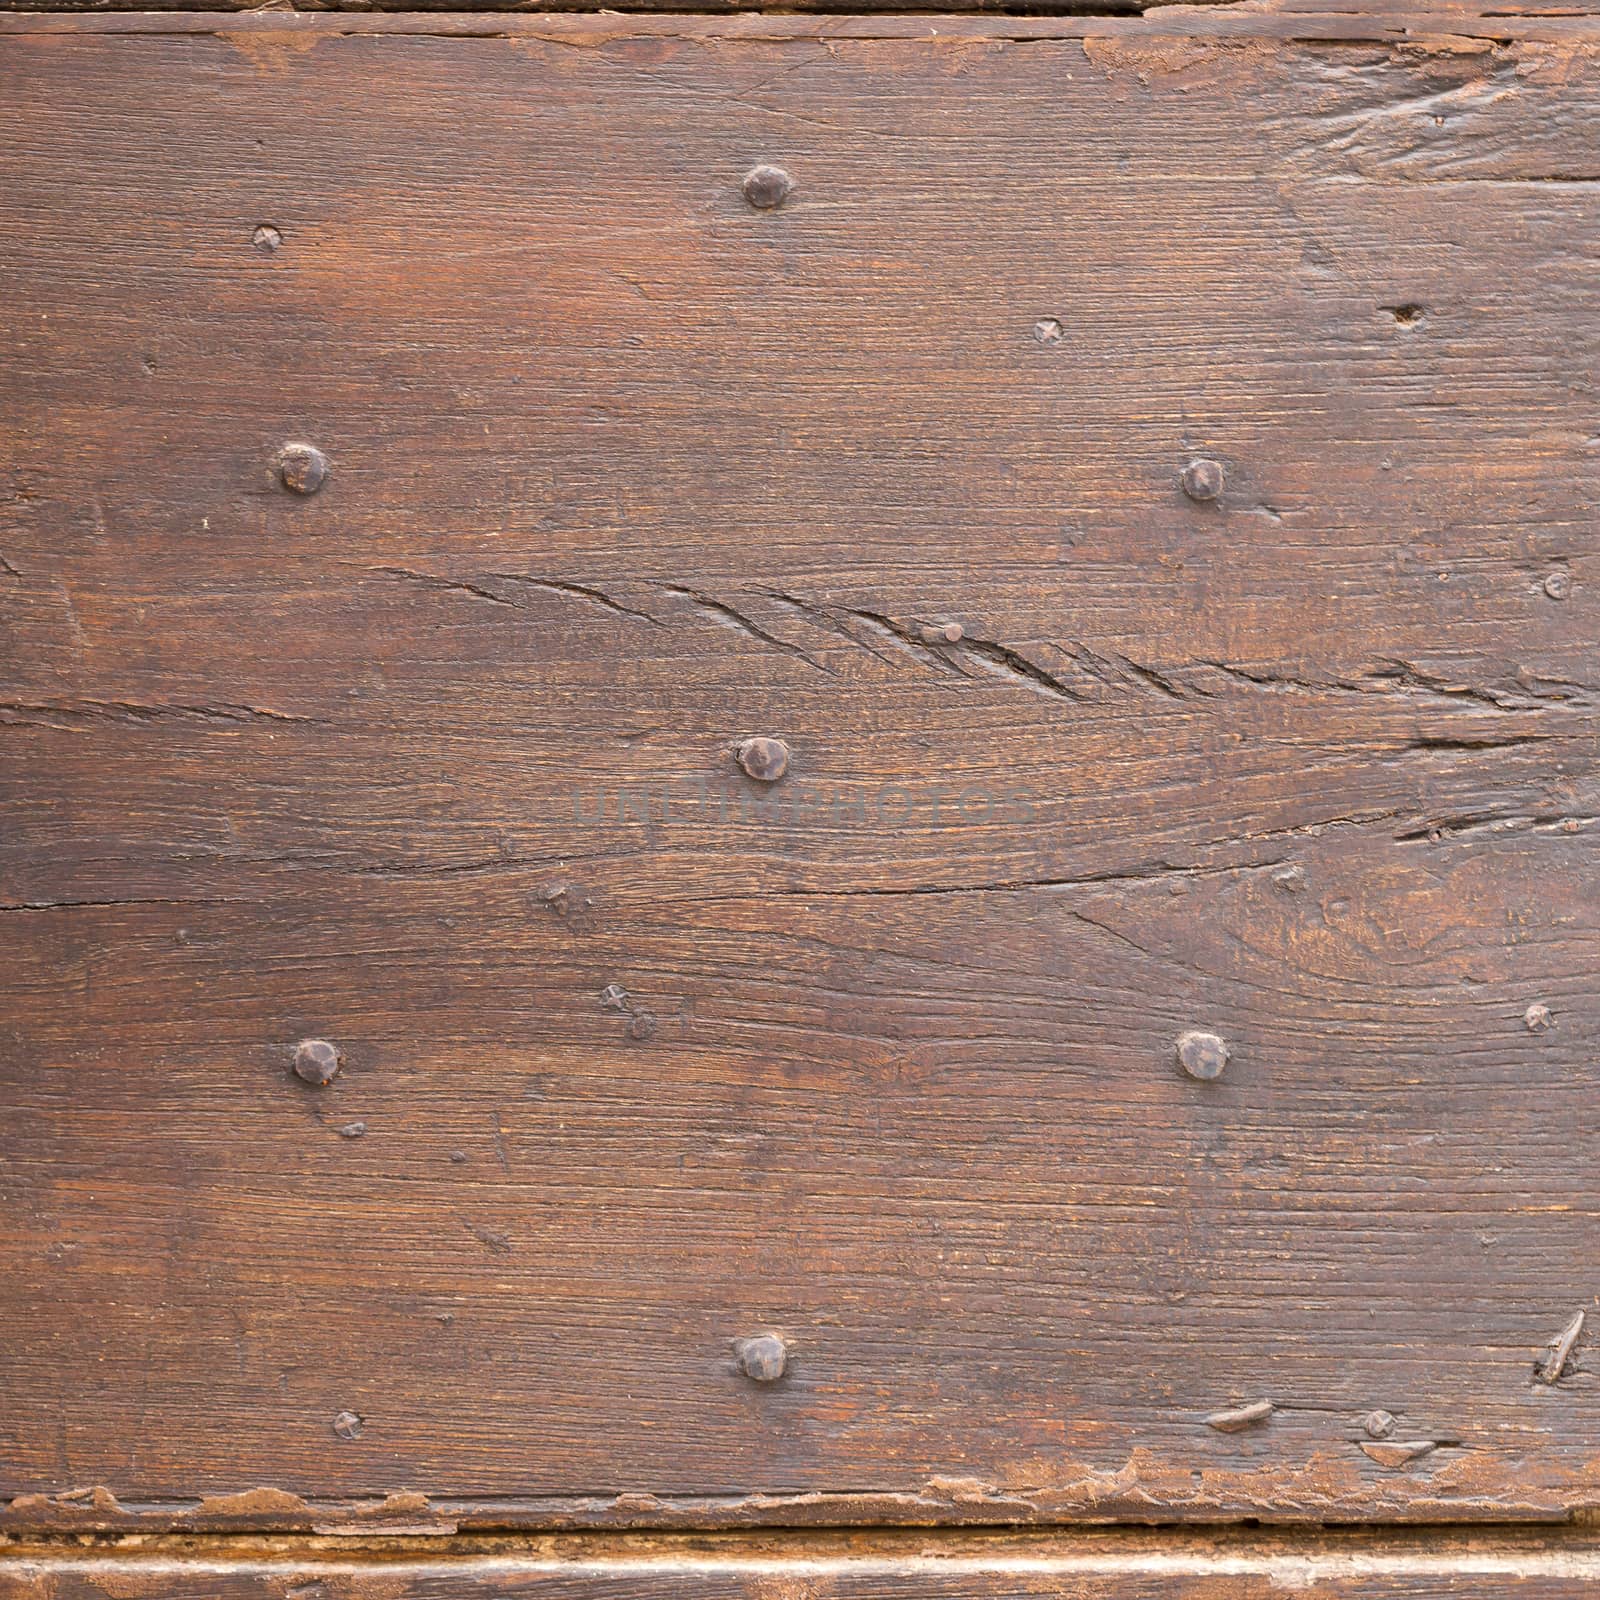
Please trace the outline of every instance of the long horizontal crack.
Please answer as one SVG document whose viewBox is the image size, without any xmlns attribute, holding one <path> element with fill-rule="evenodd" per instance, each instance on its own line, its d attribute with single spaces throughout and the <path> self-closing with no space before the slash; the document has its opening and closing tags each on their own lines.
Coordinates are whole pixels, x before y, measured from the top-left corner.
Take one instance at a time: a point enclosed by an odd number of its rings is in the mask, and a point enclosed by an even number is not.
<svg viewBox="0 0 1600 1600">
<path fill-rule="evenodd" d="M 212 905 L 248 903 L 244 897 L 217 896 L 213 897 L 158 896 L 117 898 L 44 900 L 0 903 L 0 914 L 18 914 L 81 909 L 119 909 L 125 907 Z"/>
<path fill-rule="evenodd" d="M 229 704 L 216 705 L 149 703 L 122 701 L 81 700 L 44 702 L 0 701 L 0 725 L 62 726 L 99 722 L 148 723 L 174 721 L 237 725 L 258 722 L 312 725 L 317 719 L 259 707 Z"/>
<path fill-rule="evenodd" d="M 1353 674 L 1315 674 L 1289 665 L 1232 662 L 1209 658 L 1159 666 L 1078 640 L 1033 640 L 1029 647 L 956 629 L 948 638 L 937 628 L 870 607 L 809 598 L 778 587 L 755 585 L 739 589 L 733 597 L 667 579 L 639 577 L 632 585 L 687 605 L 696 612 L 766 648 L 782 652 L 831 677 L 835 673 L 823 658 L 773 630 L 736 599 L 757 598 L 802 625 L 821 629 L 889 665 L 899 659 L 958 681 L 989 677 L 1048 698 L 1073 704 L 1090 704 L 1134 686 L 1178 707 L 1218 696 L 1212 674 L 1252 691 L 1373 698 L 1392 695 L 1414 704 L 1423 697 L 1456 708 L 1477 707 L 1507 713 L 1587 709 L 1595 691 L 1589 685 L 1521 673 L 1513 684 L 1467 682 L 1409 659 L 1381 658 Z M 366 569 L 518 611 L 526 608 L 504 591 L 510 584 L 574 599 L 661 629 L 670 625 L 658 615 L 628 604 L 597 584 L 507 571 L 457 578 L 394 565 Z M 1489 748 L 1534 740 L 1534 735 L 1507 736 L 1483 734 L 1462 737 L 1422 736 L 1406 748 L 1458 749 Z M 1066 656 L 1082 679 L 1077 685 L 1035 658 L 1040 647 Z"/>
<path fill-rule="evenodd" d="M 1124 870 L 1056 877 L 1020 877 L 965 884 L 928 884 L 885 887 L 866 886 L 842 889 L 766 889 L 750 893 L 696 896 L 658 896 L 659 903 L 676 905 L 732 903 L 750 901 L 918 897 L 949 895 L 992 894 L 1083 888 L 1181 878 L 1189 880 L 1267 870 L 1285 865 L 1284 857 L 1266 861 L 1199 866 L 1187 866 L 1165 862 L 1151 863 Z"/>
<path fill-rule="evenodd" d="M 1467 752 L 1500 749 L 1544 743 L 1549 741 L 1551 735 L 1484 735 L 1420 736 L 1407 740 L 1403 748 L 1409 751 Z"/>
</svg>

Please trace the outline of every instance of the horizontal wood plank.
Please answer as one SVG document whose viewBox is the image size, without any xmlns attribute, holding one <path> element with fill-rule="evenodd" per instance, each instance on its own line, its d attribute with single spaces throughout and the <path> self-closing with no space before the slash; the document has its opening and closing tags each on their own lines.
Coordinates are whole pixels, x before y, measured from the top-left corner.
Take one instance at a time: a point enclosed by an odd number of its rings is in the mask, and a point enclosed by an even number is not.
<svg viewBox="0 0 1600 1600">
<path fill-rule="evenodd" d="M 597 14 L 574 9 L 501 11 L 345 10 L 255 8 L 173 15 L 184 7 L 127 11 L 89 9 L 16 11 L 0 7 L 4 35 L 31 33 L 113 36 L 206 33 L 326 38 L 347 35 L 580 39 L 586 42 L 634 37 L 802 39 L 951 37 L 949 17 L 881 9 L 809 14 L 799 7 L 773 12 L 763 10 L 664 12 L 610 8 Z M 1145 12 L 1032 13 L 1020 4 L 1001 15 L 963 9 L 954 36 L 1015 41 L 1073 38 L 1264 38 L 1313 42 L 1377 41 L 1439 49 L 1459 49 L 1463 41 L 1592 43 L 1596 14 L 1577 7 L 1503 4 L 1493 0 L 1370 0 L 1329 11 L 1328 0 L 1275 0 L 1271 6 L 1218 0 L 1214 3 L 1155 5 Z"/>
<path fill-rule="evenodd" d="M 1600 1590 L 1600 1558 L 1586 1537 L 1553 1544 L 1431 1537 L 1421 1544 L 1378 1538 L 1278 1541 L 1216 1537 L 1152 1540 L 1130 1537 L 900 1541 L 875 1535 L 823 1542 L 789 1539 L 746 1545 L 702 1538 L 687 1546 L 658 1538 L 605 1546 L 582 1540 L 482 1552 L 434 1553 L 377 1548 L 354 1555 L 281 1547 L 264 1553 L 25 1549 L 0 1562 L 0 1600 L 282 1600 L 285 1595 L 320 1600 L 607 1600 L 808 1600 L 1019 1599 L 1044 1595 L 1089 1600 L 1257 1600 L 1290 1592 L 1338 1600 L 1483 1600 L 1506 1595 L 1541 1600 L 1586 1600 Z"/>
<path fill-rule="evenodd" d="M 989 18 L 1005 27 L 1058 22 L 1096 27 L 1108 21 L 1138 24 L 1143 17 L 1170 11 L 1180 30 L 1212 15 L 1228 27 L 1230 19 L 1250 25 L 1321 14 L 1334 23 L 1339 38 L 1352 21 L 1404 37 L 1406 24 L 1424 16 L 1483 23 L 1494 37 L 1517 37 L 1521 31 L 1586 21 L 1590 8 L 1529 0 L 1430 0 L 1361 0 L 1333 9 L 1327 0 L 1274 0 L 1270 9 L 1226 0 L 795 0 L 780 7 L 771 0 L 704 0 L 690 13 L 666 0 L 622 0 L 603 6 L 596 0 L 306 0 L 305 4 L 250 5 L 247 0 L 163 0 L 159 7 L 146 0 L 0 0 L 2 15 L 155 22 L 164 14 L 223 14 L 292 23 L 298 19 L 341 18 L 365 23 L 392 19 L 404 24 L 506 20 L 515 26 L 546 18 L 628 17 L 680 25 L 684 21 L 730 20 L 739 23 L 797 15 L 851 26 L 866 17 L 925 30 L 927 18 L 958 14 L 964 26 Z"/>
<path fill-rule="evenodd" d="M 0 513 L 2 959 L 1 1522 L 10 1527 L 388 1528 L 726 1522 L 1560 1518 L 1600 1502 L 1588 1319 L 1596 1313 L 1596 673 L 1596 38 L 1416 47 L 1186 37 L 1194 19 L 1019 40 L 962 22 L 929 37 L 846 37 L 812 25 L 539 21 L 487 38 L 327 17 L 95 29 L 17 19 L 0 39 L 0 216 L 12 241 Z M 281 450 L 303 441 L 330 461 L 315 494 L 285 490 Z M 740 1372 L 739 1341 L 770 1332 L 788 1344 L 778 1382 Z M 787 774 L 761 785 L 735 759 L 753 735 L 787 742 Z M 1213 1083 L 1179 1069 L 1179 1038 L 1219 1036 L 1228 1064 Z M 302 1039 L 329 1040 L 342 1070 L 319 1088 L 291 1070 Z M 740 191 L 757 162 L 788 170 L 794 190 L 768 211 Z M 1195 459 L 1222 465 L 1217 499 L 1184 493 Z"/>
</svg>

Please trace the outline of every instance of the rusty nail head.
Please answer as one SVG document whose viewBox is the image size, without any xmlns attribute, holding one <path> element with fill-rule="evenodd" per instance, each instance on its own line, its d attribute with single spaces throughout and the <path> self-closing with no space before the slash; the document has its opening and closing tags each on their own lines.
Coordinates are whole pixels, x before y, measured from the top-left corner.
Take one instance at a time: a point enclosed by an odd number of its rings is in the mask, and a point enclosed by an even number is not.
<svg viewBox="0 0 1600 1600">
<path fill-rule="evenodd" d="M 961 624 L 952 622 L 941 625 L 930 625 L 923 628 L 920 635 L 926 644 L 957 644 L 964 638 L 964 630 Z"/>
<path fill-rule="evenodd" d="M 330 1083 L 340 1070 L 343 1061 L 342 1054 L 334 1044 L 322 1039 L 305 1039 L 296 1046 L 293 1061 L 293 1069 L 296 1075 L 307 1083 L 320 1086 Z"/>
<path fill-rule="evenodd" d="M 1394 1431 L 1396 1420 L 1393 1415 L 1384 1410 L 1378 1409 L 1368 1413 L 1362 1418 L 1361 1425 L 1368 1436 L 1374 1439 L 1386 1438 Z"/>
<path fill-rule="evenodd" d="M 1182 471 L 1180 481 L 1184 493 L 1192 499 L 1201 502 L 1215 501 L 1222 493 L 1225 481 L 1224 469 L 1220 463 L 1210 458 L 1198 458 L 1189 462 Z"/>
<path fill-rule="evenodd" d="M 644 1011 L 635 1013 L 630 1017 L 627 1030 L 629 1037 L 638 1040 L 646 1040 L 654 1036 L 657 1026 L 657 1019 L 653 1013 Z"/>
<path fill-rule="evenodd" d="M 736 757 L 740 766 L 749 777 L 764 783 L 772 783 L 782 778 L 788 767 L 790 756 L 789 748 L 781 739 L 759 736 L 744 740 L 737 748 Z"/>
<path fill-rule="evenodd" d="M 1177 1043 L 1178 1060 L 1186 1073 L 1199 1080 L 1212 1080 L 1220 1076 L 1229 1059 L 1229 1051 L 1224 1041 L 1214 1033 L 1193 1030 L 1183 1033 Z"/>
<path fill-rule="evenodd" d="M 1565 600 L 1571 592 L 1571 580 L 1568 573 L 1561 571 L 1556 571 L 1548 575 L 1544 581 L 1543 588 L 1546 595 L 1553 600 Z"/>
<path fill-rule="evenodd" d="M 795 187 L 790 177 L 783 169 L 770 165 L 758 165 L 745 176 L 742 186 L 743 196 L 751 206 L 760 209 L 773 209 L 781 205 Z"/>
<path fill-rule="evenodd" d="M 278 473 L 283 486 L 293 492 L 302 495 L 313 495 L 325 482 L 329 472 L 329 462 L 327 456 L 315 446 L 304 443 L 291 443 L 284 446 L 278 457 Z"/>
<path fill-rule="evenodd" d="M 774 1334 L 765 1334 L 740 1341 L 736 1351 L 739 1370 L 747 1377 L 757 1382 L 768 1383 L 776 1381 L 784 1375 L 787 1362 L 787 1350 L 783 1340 Z"/>
<path fill-rule="evenodd" d="M 360 1438 L 364 1430 L 364 1419 L 354 1412 L 346 1410 L 337 1414 L 333 1421 L 333 1430 L 338 1437 L 345 1440 L 354 1440 Z"/>
<path fill-rule="evenodd" d="M 280 230 L 269 224 L 258 224 L 252 232 L 251 241 L 255 248 L 263 253 L 274 253 L 283 242 Z"/>
</svg>

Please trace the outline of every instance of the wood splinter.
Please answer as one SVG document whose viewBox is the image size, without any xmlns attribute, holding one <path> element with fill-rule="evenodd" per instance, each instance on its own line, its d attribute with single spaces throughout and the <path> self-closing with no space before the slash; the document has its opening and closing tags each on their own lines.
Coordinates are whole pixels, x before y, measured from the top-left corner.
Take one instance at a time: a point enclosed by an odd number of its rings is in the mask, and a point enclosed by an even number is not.
<svg viewBox="0 0 1600 1600">
<path fill-rule="evenodd" d="M 1218 1431 L 1229 1433 L 1241 1431 L 1266 1421 L 1276 1411 L 1273 1401 L 1264 1399 L 1247 1405 L 1210 1414 L 1204 1419 L 1206 1425 Z"/>
<path fill-rule="evenodd" d="M 1550 1353 L 1539 1367 L 1537 1375 L 1540 1381 L 1546 1384 L 1554 1384 L 1562 1377 L 1573 1350 L 1585 1326 L 1586 1313 L 1579 1309 L 1550 1344 Z"/>
</svg>

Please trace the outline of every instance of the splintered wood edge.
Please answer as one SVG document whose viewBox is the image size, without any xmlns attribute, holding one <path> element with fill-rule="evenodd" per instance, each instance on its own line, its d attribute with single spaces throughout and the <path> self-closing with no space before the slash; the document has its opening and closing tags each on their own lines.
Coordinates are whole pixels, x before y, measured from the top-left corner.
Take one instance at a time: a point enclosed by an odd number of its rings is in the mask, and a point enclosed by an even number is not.
<svg viewBox="0 0 1600 1600">
<path fill-rule="evenodd" d="M 1166 4 L 1159 0 L 1143 15 L 1014 16 L 967 14 L 769 14 L 753 11 L 726 14 L 523 11 L 519 12 L 166 11 L 0 11 L 0 34 L 237 36 L 245 33 L 298 38 L 367 35 L 427 36 L 437 38 L 546 40 L 577 45 L 600 45 L 633 38 L 673 37 L 721 41 L 795 42 L 852 39 L 946 43 L 960 40 L 1015 42 L 1101 38 L 1265 39 L 1292 42 L 1401 44 L 1416 48 L 1525 42 L 1600 42 L 1600 13 L 1560 15 L 1496 10 L 1491 0 L 1444 9 L 1400 9 L 1372 0 L 1366 10 L 1318 11 L 1246 0 L 1244 4 Z"/>
<path fill-rule="evenodd" d="M 698 1530 L 750 1534 L 769 1529 L 908 1529 L 1061 1528 L 1085 1523 L 1216 1527 L 1245 1517 L 1279 1531 L 1315 1524 L 1355 1528 L 1374 1523 L 1447 1525 L 1572 1524 L 1600 1511 L 1600 1461 L 1533 1486 L 1518 1481 L 1513 1462 L 1479 1450 L 1441 1474 L 1411 1475 L 1409 1450 L 1375 1481 L 1352 1477 L 1344 1461 L 1320 1457 L 1289 1473 L 1206 1474 L 1197 1487 L 1187 1466 L 1160 1468 L 1136 1457 L 1120 1472 L 1083 1479 L 1062 1491 L 1009 1491 L 975 1480 L 932 1479 L 922 1491 L 755 1493 L 719 1496 L 667 1496 L 634 1490 L 615 1494 L 486 1499 L 403 1492 L 362 1499 L 310 1499 L 270 1486 L 197 1500 L 123 1501 L 103 1486 L 50 1494 L 22 1494 L 0 1505 L 0 1539 L 63 1535 L 241 1535 L 287 1533 L 355 1538 L 480 1536 L 539 1532 L 598 1535 L 616 1530 L 670 1535 Z"/>
<path fill-rule="evenodd" d="M 567 1586 L 580 1577 L 613 1590 L 621 1583 L 677 1580 L 687 1594 L 697 1582 L 794 1580 L 973 1581 L 1008 1578 L 1086 1583 L 1170 1579 L 1253 1579 L 1286 1592 L 1392 1582 L 1481 1581 L 1490 1593 L 1493 1579 L 1600 1584 L 1600 1539 L 1576 1527 L 1561 1534 L 1435 1530 L 1412 1534 L 1370 1530 L 1242 1533 L 1111 1528 L 1042 1534 L 867 1530 L 848 1532 L 723 1533 L 686 1538 L 647 1533 L 483 1540 L 361 1540 L 159 1537 L 95 1548 L 0 1540 L 0 1581 L 9 1600 L 47 1597 L 77 1581 L 124 1600 L 141 1600 L 199 1582 L 213 1584 L 218 1594 L 281 1592 L 286 1585 L 316 1583 L 347 1600 L 390 1600 L 410 1582 L 501 1594 L 548 1579 Z"/>
</svg>

